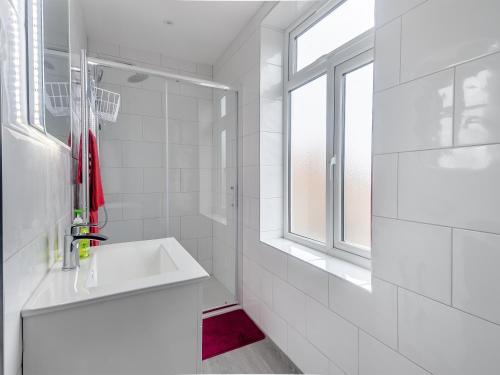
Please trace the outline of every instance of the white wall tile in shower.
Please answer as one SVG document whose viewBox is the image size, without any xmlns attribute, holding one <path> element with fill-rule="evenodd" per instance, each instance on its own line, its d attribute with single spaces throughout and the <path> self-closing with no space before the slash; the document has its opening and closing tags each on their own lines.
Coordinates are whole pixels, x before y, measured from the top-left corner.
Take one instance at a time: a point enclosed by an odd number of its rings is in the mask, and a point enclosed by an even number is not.
<svg viewBox="0 0 500 375">
<path fill-rule="evenodd" d="M 463 312 L 405 290 L 399 288 L 399 349 L 402 354 L 434 374 L 443 374 L 466 375 L 475 373 L 482 374 L 495 374 L 500 372 L 500 360 L 497 349 L 500 344 L 500 327 Z"/>
<path fill-rule="evenodd" d="M 166 143 L 166 131 L 167 125 L 165 119 L 163 118 L 148 117 L 142 116 L 142 123 L 143 137 L 144 141 Z"/>
<path fill-rule="evenodd" d="M 379 91 L 395 85 L 399 83 L 400 67 L 400 43 L 401 19 L 398 18 L 377 30 L 375 38 L 375 52 L 374 75 L 374 90 Z"/>
<path fill-rule="evenodd" d="M 497 21 L 497 16 L 500 11 L 500 2 L 493 0 L 462 1 L 450 0 L 434 0 L 426 2 L 403 16 L 402 31 L 401 69 L 402 81 L 410 80 L 489 53 L 500 51 L 500 25 Z"/>
<path fill-rule="evenodd" d="M 374 94 L 375 109 L 373 119 L 373 150 L 375 154 L 445 147 L 453 145 L 453 80 L 454 74 L 453 70 L 447 70 Z"/>
<path fill-rule="evenodd" d="M 429 375 L 429 373 L 406 358 L 383 344 L 361 330 L 359 336 L 359 375 Z"/>
<path fill-rule="evenodd" d="M 451 228 L 378 217 L 374 217 L 372 223 L 372 270 L 374 275 L 395 284 L 448 304 L 451 304 L 451 251 L 452 245 Z"/>
<path fill-rule="evenodd" d="M 441 150 L 424 151 L 412 153 L 403 153 L 399 155 L 399 175 L 398 179 L 399 193 L 399 218 L 435 224 L 500 233 L 500 219 L 497 208 L 500 204 L 500 196 L 498 192 L 500 188 L 500 145 L 490 145 L 488 146 L 467 147 Z"/>
<path fill-rule="evenodd" d="M 498 265 L 500 261 L 500 235 L 463 230 L 453 229 L 453 306 L 496 323 L 500 325 L 500 287 L 498 281 Z"/>
<path fill-rule="evenodd" d="M 457 67 L 455 81 L 456 79 L 455 119 L 454 128 L 455 145 L 466 145 L 492 143 L 500 143 L 500 128 L 498 124 L 500 120 L 500 52 L 493 55 L 476 60 Z"/>
<path fill-rule="evenodd" d="M 151 168 L 156 167 L 163 167 L 164 165 L 165 153 L 162 144 L 149 142 L 137 142 L 123 141 L 122 145 L 123 159 L 123 167 L 147 167 Z"/>
<path fill-rule="evenodd" d="M 397 217 L 397 190 L 398 154 L 388 154 L 386 155 L 377 155 L 373 157 L 373 166 L 372 179 L 373 183 L 372 192 L 372 211 L 373 215 L 388 217 Z"/>
<path fill-rule="evenodd" d="M 360 287 L 349 281 L 330 275 L 329 284 L 329 305 L 331 309 L 341 316 L 347 319 L 375 337 L 386 345 L 396 349 L 397 347 L 397 286 L 376 278 L 372 278 L 370 290 Z"/>
</svg>

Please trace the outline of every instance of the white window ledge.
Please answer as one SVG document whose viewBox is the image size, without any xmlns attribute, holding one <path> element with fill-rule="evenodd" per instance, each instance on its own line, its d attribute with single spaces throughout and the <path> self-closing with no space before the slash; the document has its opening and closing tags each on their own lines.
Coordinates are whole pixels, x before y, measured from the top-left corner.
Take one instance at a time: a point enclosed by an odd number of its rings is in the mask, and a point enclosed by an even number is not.
<svg viewBox="0 0 500 375">
<path fill-rule="evenodd" d="M 328 254 L 326 254 L 284 238 L 276 238 L 270 239 L 260 240 L 264 243 L 304 262 L 323 271 L 347 281 L 366 290 L 371 291 L 371 282 L 372 274 L 370 270 Z"/>
</svg>

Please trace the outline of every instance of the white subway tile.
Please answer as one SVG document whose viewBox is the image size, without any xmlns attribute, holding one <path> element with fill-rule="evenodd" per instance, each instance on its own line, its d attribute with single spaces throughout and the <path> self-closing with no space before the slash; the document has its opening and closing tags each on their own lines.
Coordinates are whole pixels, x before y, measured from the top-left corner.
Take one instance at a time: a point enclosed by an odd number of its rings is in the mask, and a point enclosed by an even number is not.
<svg viewBox="0 0 500 375">
<path fill-rule="evenodd" d="M 373 217 L 372 226 L 372 271 L 374 275 L 388 281 L 445 303 L 451 304 L 451 229 L 443 227 L 384 218 Z"/>
<path fill-rule="evenodd" d="M 142 117 L 143 133 L 143 139 L 150 142 L 159 142 L 166 143 L 166 132 L 167 124 L 164 118 Z"/>
<path fill-rule="evenodd" d="M 243 135 L 248 135 L 259 131 L 259 120 L 260 114 L 259 110 L 260 102 L 257 98 L 256 100 L 251 101 L 247 104 L 241 108 L 242 123 L 242 129 Z"/>
<path fill-rule="evenodd" d="M 387 345 L 397 349 L 397 287 L 391 284 L 373 277 L 370 289 L 361 287 L 343 279 L 334 276 L 330 276 L 330 284 L 329 288 L 330 298 L 330 308 L 346 319 L 347 319 L 374 336 Z"/>
<path fill-rule="evenodd" d="M 158 218 L 162 216 L 163 193 L 150 193 L 148 194 L 123 194 L 123 216 L 124 220 L 140 219 L 147 218 Z"/>
<path fill-rule="evenodd" d="M 284 126 L 283 123 L 283 102 L 280 100 L 276 100 L 260 99 L 260 130 L 263 132 L 270 132 L 283 133 Z"/>
<path fill-rule="evenodd" d="M 375 154 L 445 147 L 451 146 L 453 142 L 453 70 L 448 70 L 430 76 L 377 93 L 374 97 L 373 140 L 373 148 Z"/>
<path fill-rule="evenodd" d="M 205 260 L 212 259 L 213 255 L 213 242 L 212 237 L 208 237 L 206 238 L 202 238 L 198 239 L 198 258 L 200 261 Z"/>
<path fill-rule="evenodd" d="M 466 145 L 492 143 L 500 143 L 500 128 L 498 124 L 500 121 L 500 113 L 498 109 L 500 106 L 500 93 L 498 87 L 500 80 L 500 54 L 496 54 L 458 66 L 456 70 L 455 128 L 454 131 L 455 145 Z"/>
<path fill-rule="evenodd" d="M 261 328 L 265 331 L 267 336 L 282 350 L 286 352 L 287 348 L 287 326 L 286 322 L 268 307 L 264 304 L 261 304 L 261 309 L 260 322 Z"/>
<path fill-rule="evenodd" d="M 359 332 L 359 375 L 429 375 L 429 373 L 409 360 L 362 331 Z"/>
<path fill-rule="evenodd" d="M 184 239 L 197 238 L 208 237 L 212 236 L 212 221 L 206 217 L 201 215 L 196 215 L 192 216 L 181 216 L 181 238 Z"/>
<path fill-rule="evenodd" d="M 265 64 L 261 64 L 260 79 L 260 98 L 277 101 L 283 99 L 283 68 L 272 64 L 263 63 Z"/>
<path fill-rule="evenodd" d="M 122 141 L 123 163 L 123 167 L 162 167 L 164 164 L 165 155 L 163 145 L 159 143 L 142 142 L 138 142 Z"/>
<path fill-rule="evenodd" d="M 376 28 L 381 26 L 390 20 L 400 16 L 405 13 L 409 10 L 426 1 L 427 0 L 376 0 L 375 5 L 375 26 Z"/>
<path fill-rule="evenodd" d="M 198 121 L 198 104 L 197 99 L 190 97 L 175 95 L 169 93 L 167 103 L 168 101 L 168 118 L 183 120 L 192 121 Z"/>
<path fill-rule="evenodd" d="M 263 231 L 270 231 L 281 230 L 283 227 L 283 198 L 261 198 L 260 205 L 260 229 Z"/>
<path fill-rule="evenodd" d="M 283 166 L 261 166 L 260 171 L 260 196 L 263 198 L 274 198 L 283 197 Z"/>
<path fill-rule="evenodd" d="M 484 318 L 500 325 L 500 290 L 498 266 L 500 262 L 500 235 L 496 235 L 470 231 L 453 229 L 453 306 Z"/>
<path fill-rule="evenodd" d="M 388 154 L 386 155 L 377 155 L 373 157 L 372 188 L 372 211 L 373 215 L 389 217 L 397 217 L 398 183 L 398 154 Z"/>
<path fill-rule="evenodd" d="M 163 98 L 161 93 L 157 91 L 143 89 L 131 87 L 121 87 L 121 110 L 123 113 L 147 116 L 159 117 L 163 117 Z"/>
<path fill-rule="evenodd" d="M 255 323 L 260 324 L 260 312 L 262 303 L 248 287 L 243 282 L 243 307 L 245 311 L 249 316 Z"/>
<path fill-rule="evenodd" d="M 143 221 L 144 239 L 152 239 L 163 238 L 167 237 L 167 224 L 165 218 L 156 218 L 152 219 L 144 219 Z"/>
<path fill-rule="evenodd" d="M 105 123 L 102 127 L 100 133 L 101 139 L 112 140 L 121 140 L 142 141 L 142 121 L 140 116 L 121 113 L 119 113 L 116 123 Z"/>
<path fill-rule="evenodd" d="M 164 192 L 166 188 L 167 180 L 165 174 L 165 168 L 144 168 L 143 172 L 144 174 L 144 192 L 147 193 L 160 192 Z M 169 175 L 169 182 L 171 174 L 178 174 L 179 170 L 171 169 L 168 171 Z M 169 191 L 173 191 L 170 189 L 175 189 L 175 186 L 172 186 L 172 184 L 169 184 Z"/>
<path fill-rule="evenodd" d="M 122 145 L 121 141 L 114 141 L 102 140 L 100 145 L 100 149 L 99 162 L 102 167 L 122 167 L 123 163 L 122 152 Z"/>
<path fill-rule="evenodd" d="M 199 150 L 197 146 L 188 145 L 168 144 L 168 164 L 169 168 L 197 168 L 199 164 L 198 165 Z"/>
<path fill-rule="evenodd" d="M 180 239 L 180 217 L 176 216 L 170 216 L 168 219 L 168 236 L 171 237 L 175 237 L 176 239 Z"/>
<path fill-rule="evenodd" d="M 278 66 L 283 66 L 283 53 L 285 36 L 283 32 L 270 28 L 262 27 L 260 32 L 261 40 L 261 54 L 260 58 L 261 62 L 271 64 Z"/>
<path fill-rule="evenodd" d="M 325 272 L 307 263 L 290 256 L 288 258 L 288 282 L 308 295 L 327 306 L 328 306 L 329 293 L 328 291 L 329 285 L 328 274 Z"/>
<path fill-rule="evenodd" d="M 402 81 L 404 81 L 436 71 L 500 49 L 500 26 L 497 17 L 500 11 L 500 3 L 494 0 L 461 1 L 451 0 L 441 0 L 439 1 L 428 1 L 403 16 L 401 62 Z"/>
<path fill-rule="evenodd" d="M 107 220 L 112 221 L 123 220 L 123 198 L 121 194 L 105 194 L 105 205 L 107 213 Z M 106 216 L 105 215 L 103 207 L 99 208 L 99 221 L 102 223 Z"/>
<path fill-rule="evenodd" d="M 470 147 L 399 154 L 399 217 L 411 220 L 462 228 L 500 233 L 500 217 L 497 209 L 500 205 L 500 145 Z"/>
<path fill-rule="evenodd" d="M 295 329 L 303 334 L 306 334 L 306 295 L 279 278 L 275 277 L 273 281 L 273 310 L 275 311 L 283 318 Z"/>
<path fill-rule="evenodd" d="M 398 18 L 377 30 L 375 38 L 375 50 L 374 73 L 374 90 L 377 91 L 393 86 L 399 83 L 400 65 L 400 48 L 401 26 L 401 19 Z"/>
<path fill-rule="evenodd" d="M 180 187 L 182 192 L 199 191 L 200 189 L 200 169 L 180 169 Z"/>
<path fill-rule="evenodd" d="M 198 214 L 198 205 L 199 197 L 197 192 L 191 192 L 187 193 L 169 193 L 169 215 L 173 216 L 177 216 L 194 215 Z"/>
<path fill-rule="evenodd" d="M 259 152 L 259 147 L 260 137 L 259 133 L 254 133 L 243 137 L 242 165 L 246 166 L 251 165 L 255 166 L 259 164 L 260 157 Z"/>
<path fill-rule="evenodd" d="M 287 256 L 285 253 L 259 241 L 259 249 L 258 253 L 260 258 L 259 259 L 263 267 L 275 275 L 279 277 L 284 280 L 286 279 L 287 271 Z M 265 259 L 265 262 L 261 261 Z"/>
<path fill-rule="evenodd" d="M 128 220 L 126 221 L 118 221 L 108 222 L 105 232 L 109 238 L 107 243 L 116 243 L 143 240 L 143 220 Z"/>
<path fill-rule="evenodd" d="M 259 194 L 260 187 L 259 168 L 256 166 L 242 166 L 243 182 L 243 195 L 250 197 L 258 198 L 260 193 Z"/>
<path fill-rule="evenodd" d="M 307 298 L 307 336 L 308 340 L 330 359 L 349 375 L 353 375 L 357 374 L 358 366 L 357 358 L 358 350 L 358 329 L 354 326 L 330 310 L 311 298 Z"/>
<path fill-rule="evenodd" d="M 279 133 L 261 132 L 260 135 L 260 165 L 283 165 L 283 135 Z"/>
<path fill-rule="evenodd" d="M 286 352 L 303 373 L 320 374 L 327 375 L 329 370 L 329 362 L 327 357 L 316 348 L 299 333 L 291 327 L 288 327 L 288 347 Z"/>
<path fill-rule="evenodd" d="M 106 194 L 121 193 L 141 193 L 143 190 L 143 168 L 101 168 L 101 169 L 104 190 Z"/>
<path fill-rule="evenodd" d="M 460 311 L 405 290 L 399 288 L 399 351 L 404 355 L 420 365 L 435 375 L 448 374 L 460 375 L 481 374 L 500 374 L 500 358 L 497 351 L 500 346 L 500 327 Z"/>
</svg>

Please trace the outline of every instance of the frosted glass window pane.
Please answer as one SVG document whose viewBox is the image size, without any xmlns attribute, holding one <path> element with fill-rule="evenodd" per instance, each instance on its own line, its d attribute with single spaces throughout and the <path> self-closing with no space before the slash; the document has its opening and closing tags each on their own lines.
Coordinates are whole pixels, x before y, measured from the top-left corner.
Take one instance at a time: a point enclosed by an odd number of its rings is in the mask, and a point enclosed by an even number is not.
<svg viewBox="0 0 500 375">
<path fill-rule="evenodd" d="M 310 64 L 323 55 L 328 53 L 341 46 L 350 40 L 368 30 L 374 26 L 374 0 L 347 0 L 310 28 L 296 38 L 297 57 L 296 68 L 297 71 Z"/>
<path fill-rule="evenodd" d="M 345 121 L 343 194 L 343 240 L 353 245 L 366 248 L 370 248 L 371 218 L 371 149 L 372 127 L 372 96 L 373 74 L 373 64 L 369 64 L 345 75 Z"/>
<path fill-rule="evenodd" d="M 290 135 L 290 229 L 292 233 L 322 242 L 326 242 L 326 128 L 326 109 L 327 79 L 324 75 L 291 92 Z"/>
</svg>

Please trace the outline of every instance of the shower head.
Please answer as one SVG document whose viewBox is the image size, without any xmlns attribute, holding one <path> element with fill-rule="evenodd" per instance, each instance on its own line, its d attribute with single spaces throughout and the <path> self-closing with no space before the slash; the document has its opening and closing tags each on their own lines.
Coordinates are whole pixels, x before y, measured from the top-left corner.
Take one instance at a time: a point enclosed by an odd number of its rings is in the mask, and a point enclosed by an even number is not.
<svg viewBox="0 0 500 375">
<path fill-rule="evenodd" d="M 141 82 L 145 80 L 149 77 L 147 74 L 141 73 L 135 73 L 126 80 L 130 83 L 137 83 Z"/>
</svg>

